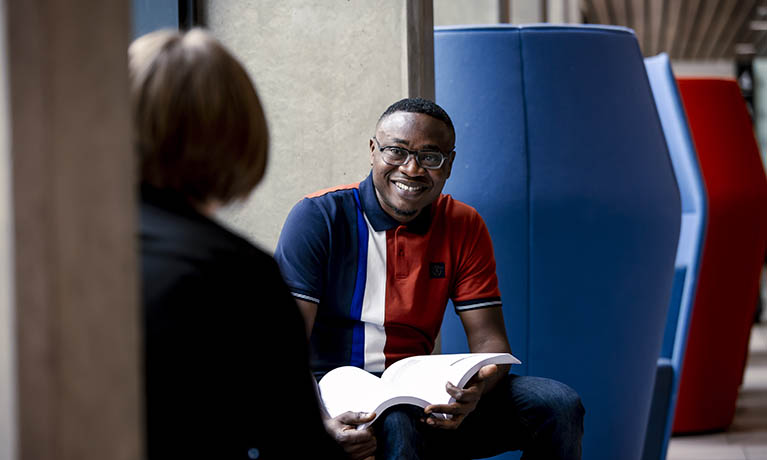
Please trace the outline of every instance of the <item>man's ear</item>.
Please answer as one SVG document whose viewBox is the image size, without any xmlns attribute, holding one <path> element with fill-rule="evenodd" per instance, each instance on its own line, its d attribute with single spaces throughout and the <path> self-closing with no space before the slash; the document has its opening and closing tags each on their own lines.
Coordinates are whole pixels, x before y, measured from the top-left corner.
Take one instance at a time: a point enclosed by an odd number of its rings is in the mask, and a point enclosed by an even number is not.
<svg viewBox="0 0 767 460">
<path fill-rule="evenodd" d="M 456 153 L 454 149 L 449 155 L 448 159 L 445 161 L 447 161 L 446 174 L 446 178 L 449 178 L 452 170 L 453 161 L 454 161 Z"/>
<path fill-rule="evenodd" d="M 370 156 L 370 165 L 373 166 L 374 160 L 374 155 L 376 147 L 373 139 L 372 138 L 369 140 Z"/>
</svg>

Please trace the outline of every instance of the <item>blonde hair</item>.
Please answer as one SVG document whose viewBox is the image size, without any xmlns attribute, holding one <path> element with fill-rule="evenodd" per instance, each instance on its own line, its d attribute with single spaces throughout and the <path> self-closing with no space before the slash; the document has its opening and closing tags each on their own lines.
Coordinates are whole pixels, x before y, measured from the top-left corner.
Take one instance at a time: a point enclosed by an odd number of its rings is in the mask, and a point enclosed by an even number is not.
<svg viewBox="0 0 767 460">
<path fill-rule="evenodd" d="M 246 196 L 260 181 L 265 171 L 268 147 L 268 127 L 255 89 L 244 68 L 219 42 L 202 29 L 193 29 L 185 33 L 171 30 L 161 30 L 140 37 L 133 42 L 128 50 L 135 149 L 138 155 L 141 181 L 157 188 L 175 190 L 197 205 L 213 200 L 223 203 Z"/>
</svg>

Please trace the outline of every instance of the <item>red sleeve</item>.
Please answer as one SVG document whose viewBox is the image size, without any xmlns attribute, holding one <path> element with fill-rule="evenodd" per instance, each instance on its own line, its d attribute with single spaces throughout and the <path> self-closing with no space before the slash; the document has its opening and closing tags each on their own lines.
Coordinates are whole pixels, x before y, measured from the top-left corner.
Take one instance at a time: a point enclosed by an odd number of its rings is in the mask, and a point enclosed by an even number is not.
<svg viewBox="0 0 767 460">
<path fill-rule="evenodd" d="M 459 312 L 474 309 L 501 305 L 501 301 L 496 272 L 496 266 L 491 238 L 483 220 L 477 212 L 471 209 L 472 213 L 469 217 L 465 235 L 468 243 L 463 246 L 455 286 L 452 297 L 455 308 Z"/>
</svg>

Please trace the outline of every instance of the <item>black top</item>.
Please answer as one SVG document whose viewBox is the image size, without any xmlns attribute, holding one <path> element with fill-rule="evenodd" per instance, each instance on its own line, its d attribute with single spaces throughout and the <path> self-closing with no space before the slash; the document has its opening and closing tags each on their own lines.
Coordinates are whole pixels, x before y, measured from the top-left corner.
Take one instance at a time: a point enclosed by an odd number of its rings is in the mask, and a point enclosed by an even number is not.
<svg viewBox="0 0 767 460">
<path fill-rule="evenodd" d="M 342 458 L 343 454 L 323 428 L 311 379 L 304 326 L 296 305 L 286 287 L 272 258 L 252 245 L 196 211 L 178 196 L 143 186 L 140 220 L 142 285 L 144 313 L 147 452 L 150 459 L 199 457 L 218 458 Z"/>
</svg>

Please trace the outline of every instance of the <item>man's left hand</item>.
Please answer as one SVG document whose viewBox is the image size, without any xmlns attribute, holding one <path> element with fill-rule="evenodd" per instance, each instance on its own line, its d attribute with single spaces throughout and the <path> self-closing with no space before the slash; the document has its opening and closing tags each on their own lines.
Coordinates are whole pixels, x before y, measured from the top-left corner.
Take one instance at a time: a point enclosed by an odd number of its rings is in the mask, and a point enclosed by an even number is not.
<svg viewBox="0 0 767 460">
<path fill-rule="evenodd" d="M 499 368 L 495 365 L 489 365 L 481 368 L 473 378 L 468 382 L 464 388 L 459 388 L 448 382 L 446 385 L 446 390 L 456 401 L 452 403 L 427 406 L 424 410 L 426 417 L 425 421 L 428 425 L 444 429 L 457 429 L 463 421 L 476 407 L 485 389 L 486 383 L 496 375 Z M 434 413 L 449 414 L 453 417 L 447 419 L 432 417 Z"/>
</svg>

